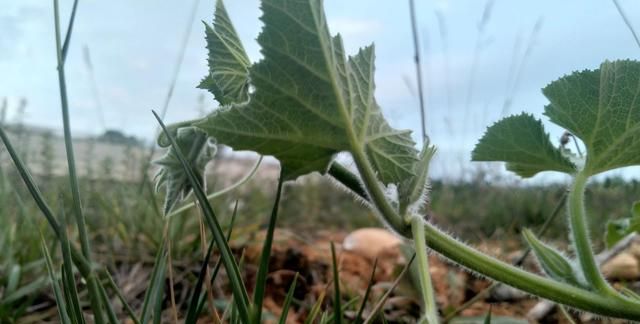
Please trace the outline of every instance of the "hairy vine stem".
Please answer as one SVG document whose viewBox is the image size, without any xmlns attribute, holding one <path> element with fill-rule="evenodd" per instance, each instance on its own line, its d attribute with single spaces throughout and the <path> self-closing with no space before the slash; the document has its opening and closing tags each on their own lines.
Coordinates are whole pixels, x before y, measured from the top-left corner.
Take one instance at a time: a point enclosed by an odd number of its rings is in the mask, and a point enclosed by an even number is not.
<svg viewBox="0 0 640 324">
<path fill-rule="evenodd" d="M 425 232 L 423 228 L 424 222 L 422 218 L 418 215 L 412 215 L 411 224 L 419 270 L 420 290 L 422 294 L 423 302 L 425 310 L 425 316 L 423 319 L 429 324 L 439 323 L 437 306 L 435 300 L 434 291 L 429 270 L 429 266 Z"/>
<path fill-rule="evenodd" d="M 600 271 L 593 252 L 588 230 L 584 201 L 584 196 L 587 182 L 589 178 L 588 175 L 582 172 L 578 172 L 575 177 L 569 194 L 567 207 L 573 245 L 580 264 L 580 266 L 588 283 L 592 285 L 598 291 L 606 294 L 619 295 L 606 281 Z"/>
<path fill-rule="evenodd" d="M 553 280 L 528 272 L 482 253 L 446 234 L 430 223 L 424 221 L 424 226 L 426 245 L 454 262 L 480 274 L 540 297 L 587 311 L 607 316 L 636 320 L 640 320 L 640 303 L 624 298 L 614 298 L 609 294 L 604 294 L 586 290 Z M 368 193 L 377 191 L 381 191 L 377 182 L 371 183 L 366 176 L 366 160 L 358 162 L 358 158 L 354 156 L 358 168 L 363 175 L 361 184 L 366 187 Z M 339 181 L 356 192 L 362 192 L 363 188 L 353 188 L 348 184 L 354 184 L 349 179 L 357 178 L 355 174 L 345 175 L 344 171 L 336 174 L 330 173 Z M 406 237 L 412 237 L 412 233 L 406 231 L 406 226 L 394 229 Z M 382 213 L 394 209 L 390 208 L 377 208 Z M 400 218 L 396 215 L 382 215 L 386 218 Z M 368 200 L 377 206 L 378 200 L 370 198 Z M 363 170 L 359 167 L 361 162 L 365 162 Z M 388 204 L 385 200 L 382 205 Z"/>
</svg>

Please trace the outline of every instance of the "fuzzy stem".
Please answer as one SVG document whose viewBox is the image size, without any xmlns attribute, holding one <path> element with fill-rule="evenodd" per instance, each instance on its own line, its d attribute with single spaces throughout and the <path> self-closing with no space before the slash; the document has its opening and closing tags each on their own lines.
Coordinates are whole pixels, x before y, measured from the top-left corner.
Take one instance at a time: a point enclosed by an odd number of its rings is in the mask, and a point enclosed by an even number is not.
<svg viewBox="0 0 640 324">
<path fill-rule="evenodd" d="M 588 230 L 584 201 L 584 196 L 587 182 L 589 177 L 584 172 L 579 172 L 575 177 L 568 198 L 567 208 L 573 244 L 582 270 L 588 283 L 594 286 L 595 289 L 601 292 L 617 295 L 615 291 L 607 282 L 602 275 L 599 269 L 594 256 Z"/>
<path fill-rule="evenodd" d="M 627 299 L 611 298 L 611 296 L 589 291 L 533 274 L 508 264 L 478 251 L 458 241 L 441 231 L 431 224 L 425 223 L 424 227 L 428 246 L 456 263 L 476 272 L 516 288 L 540 297 L 583 310 L 601 315 L 640 321 L 640 304 Z"/>
<path fill-rule="evenodd" d="M 442 232 L 433 225 L 427 222 L 424 226 L 426 243 L 430 248 L 458 264 L 487 277 L 519 289 L 531 294 L 579 309 L 601 315 L 640 321 L 640 303 L 627 299 L 613 298 L 609 295 L 604 295 L 582 289 L 533 274 L 508 264 L 478 251 L 458 241 L 454 238 Z M 363 179 L 362 185 L 366 187 L 368 192 L 380 190 L 378 182 L 370 183 L 362 169 Z M 407 233 L 406 227 L 393 228 L 406 237 L 410 237 L 411 232 Z M 384 215 L 385 218 L 399 218 L 399 215 Z M 394 209 L 380 208 L 378 210 L 382 213 Z M 377 201 L 370 198 L 368 200 L 377 206 Z M 354 154 L 354 159 L 359 168 L 358 159 Z M 352 188 L 357 192 L 362 191 L 362 188 Z M 348 182 L 341 182 L 351 188 Z"/>
<path fill-rule="evenodd" d="M 352 154 L 357 167 L 362 177 L 363 184 L 369 198 L 389 226 L 400 234 L 408 238 L 411 238 L 411 232 L 408 225 L 387 200 L 375 173 L 364 152 L 364 149 L 355 149 Z M 345 183 L 346 186 L 350 185 Z"/>
<path fill-rule="evenodd" d="M 424 228 L 423 230 L 424 222 L 419 215 L 414 215 L 411 220 L 411 225 L 419 270 L 420 290 L 423 299 L 423 303 L 425 311 L 424 318 L 428 324 L 439 324 L 438 311 L 435 300 L 434 293 L 434 288 L 432 284 L 429 267 L 427 248 Z"/>
</svg>

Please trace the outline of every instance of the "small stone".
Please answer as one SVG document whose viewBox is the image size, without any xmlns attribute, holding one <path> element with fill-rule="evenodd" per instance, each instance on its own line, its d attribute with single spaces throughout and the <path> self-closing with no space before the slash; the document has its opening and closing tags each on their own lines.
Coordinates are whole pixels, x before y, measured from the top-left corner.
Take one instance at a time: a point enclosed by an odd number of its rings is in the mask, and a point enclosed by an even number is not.
<svg viewBox="0 0 640 324">
<path fill-rule="evenodd" d="M 376 257 L 380 257 L 383 252 L 389 252 L 390 249 L 396 249 L 402 242 L 402 240 L 394 234 L 387 230 L 379 228 L 363 228 L 352 232 L 344 238 L 343 244 L 342 246 L 344 250 L 361 255 L 373 261 Z"/>
<path fill-rule="evenodd" d="M 633 255 L 636 259 L 640 259 L 640 243 L 634 241 L 627 249 L 627 252 Z"/>
<path fill-rule="evenodd" d="M 640 271 L 639 267 L 640 265 L 637 259 L 632 254 L 627 252 L 623 252 L 615 256 L 604 264 L 602 267 L 602 271 L 606 278 L 616 280 L 634 280 L 640 278 Z"/>
</svg>

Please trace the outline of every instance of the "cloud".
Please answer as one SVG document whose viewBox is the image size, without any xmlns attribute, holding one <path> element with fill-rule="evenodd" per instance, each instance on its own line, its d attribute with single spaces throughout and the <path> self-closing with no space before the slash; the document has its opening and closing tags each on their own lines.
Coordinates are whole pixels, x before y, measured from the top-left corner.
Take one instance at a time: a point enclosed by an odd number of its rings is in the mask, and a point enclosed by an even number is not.
<svg viewBox="0 0 640 324">
<path fill-rule="evenodd" d="M 380 31 L 382 28 L 382 23 L 378 21 L 373 20 L 369 20 L 346 18 L 337 18 L 335 19 L 329 19 L 329 26 L 332 33 L 339 33 L 346 37 L 357 38 L 365 37 Z"/>
<path fill-rule="evenodd" d="M 6 58 L 6 56 L 10 56 L 14 47 L 12 46 L 21 35 L 21 30 L 19 27 L 19 18 L 15 16 L 11 15 L 0 15 L 0 28 L 3 32 L 3 37 L 0 37 L 0 52 L 5 54 L 0 54 L 0 58 Z"/>
<path fill-rule="evenodd" d="M 18 2 L 17 6 L 12 6 L 11 3 L 0 12 L 0 30 L 2 30 L 2 37 L 0 37 L 0 59 L 5 59 L 10 58 L 24 48 L 26 44 L 23 38 L 29 27 L 40 22 L 42 16 L 43 10 L 37 6 Z"/>
</svg>

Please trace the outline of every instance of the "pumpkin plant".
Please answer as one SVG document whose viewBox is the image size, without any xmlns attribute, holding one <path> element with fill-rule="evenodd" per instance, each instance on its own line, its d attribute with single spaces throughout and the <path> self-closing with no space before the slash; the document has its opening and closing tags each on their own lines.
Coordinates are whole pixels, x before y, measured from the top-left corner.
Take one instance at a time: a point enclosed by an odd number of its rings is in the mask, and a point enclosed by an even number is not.
<svg viewBox="0 0 640 324">
<path fill-rule="evenodd" d="M 321 0 L 262 0 L 261 4 L 263 28 L 257 39 L 263 58 L 255 63 L 251 63 L 221 1 L 217 2 L 213 26 L 205 23 L 209 70 L 199 87 L 212 93 L 220 107 L 204 118 L 170 125 L 158 139 L 159 146 L 169 147 L 169 156 L 162 165 L 161 180 L 170 192 L 167 212 L 191 189 L 193 182 L 187 182 L 179 169 L 185 164 L 167 163 L 175 150 L 185 151 L 183 162 L 191 162 L 190 178 L 198 174 L 209 137 L 236 150 L 246 150 L 275 157 L 281 164 L 280 192 L 282 183 L 316 171 L 333 177 L 379 215 L 382 222 L 399 235 L 414 242 L 424 309 L 423 322 L 435 323 L 439 321 L 428 266 L 427 247 L 469 270 L 543 298 L 600 315 L 640 320 L 640 300 L 618 292 L 610 286 L 599 271 L 590 242 L 584 205 L 584 192 L 589 177 L 602 172 L 640 163 L 640 103 L 636 100 L 640 87 L 640 63 L 631 61 L 604 62 L 599 69 L 571 74 L 549 84 L 543 91 L 550 101 L 544 112 L 552 122 L 566 129 L 582 140 L 587 150 L 586 159 L 581 159 L 563 147 L 557 148 L 551 142 L 540 121 L 528 114 L 507 117 L 489 128 L 471 155 L 475 161 L 505 161 L 508 169 L 523 177 L 530 177 L 542 171 L 564 172 L 574 178 L 566 208 L 576 257 L 571 259 L 525 230 L 525 235 L 547 276 L 542 276 L 522 270 L 482 253 L 441 231 L 420 214 L 428 193 L 427 178 L 429 163 L 436 149 L 427 140 L 419 152 L 408 130 L 393 129 L 384 117 L 374 95 L 375 50 L 373 45 L 362 48 L 354 56 L 346 56 L 341 37 L 330 33 Z M 336 161 L 336 155 L 343 152 L 351 154 L 355 167 L 353 171 Z M 231 261 L 223 260 L 229 273 L 236 271 Z M 254 310 L 251 317 L 260 320 L 259 311 Z M 238 309 L 247 310 L 247 304 L 239 304 Z M 235 297 L 236 303 L 247 299 Z"/>
</svg>

